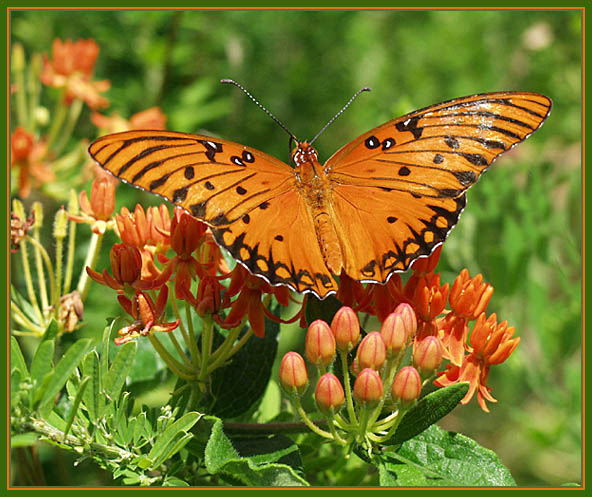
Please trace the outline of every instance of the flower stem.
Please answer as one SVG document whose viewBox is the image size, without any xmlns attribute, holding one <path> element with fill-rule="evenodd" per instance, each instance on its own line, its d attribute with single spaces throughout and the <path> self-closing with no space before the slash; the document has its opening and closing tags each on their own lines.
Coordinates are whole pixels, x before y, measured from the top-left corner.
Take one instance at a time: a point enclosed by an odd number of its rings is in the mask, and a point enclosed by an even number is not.
<svg viewBox="0 0 592 497">
<path fill-rule="evenodd" d="M 202 358 L 199 376 L 199 381 L 205 384 L 208 373 L 208 368 L 207 368 L 211 352 L 212 340 L 214 325 L 213 321 L 210 316 L 205 316 L 202 320 L 201 347 L 201 358 Z"/>
<path fill-rule="evenodd" d="M 42 309 L 48 309 L 49 305 L 47 290 L 47 286 L 45 278 L 45 272 L 40 252 L 38 250 L 34 250 L 34 254 L 35 264 L 37 272 L 38 277 L 39 291 L 41 301 Z M 33 233 L 33 237 L 40 245 L 40 227 L 36 223 L 34 227 Z"/>
<path fill-rule="evenodd" d="M 187 367 L 172 356 L 159 341 L 157 337 L 153 335 L 149 335 L 149 340 L 159 355 L 165 363 L 174 374 L 187 381 L 195 381 L 195 376 L 193 372 L 187 369 Z"/>
<path fill-rule="evenodd" d="M 71 136 L 74 127 L 80 115 L 83 105 L 83 101 L 79 99 L 75 99 L 69 107 L 68 118 L 66 122 L 61 135 L 54 148 L 55 155 L 59 156 L 61 152 L 67 143 Z"/>
<path fill-rule="evenodd" d="M 348 414 L 350 423 L 357 424 L 357 418 L 353 403 L 351 385 L 349 375 L 349 369 L 347 361 L 347 352 L 339 350 L 339 352 L 343 374 L 345 390 L 347 409 Z"/>
<path fill-rule="evenodd" d="M 49 256 L 43 245 L 32 237 L 28 235 L 26 239 L 32 243 L 36 250 L 38 250 L 43 259 L 45 263 L 48 274 L 48 278 L 50 283 L 50 299 L 57 317 L 57 311 L 59 304 L 59 293 L 55 286 L 55 281 L 54 273 L 50 257 Z M 36 297 L 35 299 L 35 304 L 37 304 Z"/>
<path fill-rule="evenodd" d="M 46 141 L 47 150 L 46 154 L 51 150 L 59 132 L 66 118 L 68 111 L 68 107 L 65 101 L 65 89 L 63 89 L 56 103 L 56 107 L 53 115 L 53 119 L 52 124 L 48 133 L 47 143 Z"/>
<path fill-rule="evenodd" d="M 299 396 L 293 396 L 292 399 L 293 404 L 296 410 L 305 423 L 311 431 L 324 438 L 333 439 L 333 435 L 330 433 L 320 428 L 312 422 L 302 407 Z"/>
<path fill-rule="evenodd" d="M 90 279 L 86 270 L 87 266 L 93 269 L 95 268 L 103 238 L 104 235 L 93 233 L 90 243 L 86 259 L 83 266 L 77 287 L 83 302 L 86 298 L 90 285 Z"/>
</svg>

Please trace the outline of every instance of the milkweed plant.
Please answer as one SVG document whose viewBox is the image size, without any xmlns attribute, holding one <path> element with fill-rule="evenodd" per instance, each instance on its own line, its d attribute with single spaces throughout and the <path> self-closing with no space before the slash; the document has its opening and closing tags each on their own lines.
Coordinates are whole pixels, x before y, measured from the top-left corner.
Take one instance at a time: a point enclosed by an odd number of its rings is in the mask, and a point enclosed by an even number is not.
<svg viewBox="0 0 592 497">
<path fill-rule="evenodd" d="M 467 437 L 442 430 L 435 424 L 457 407 L 476 400 L 485 415 L 496 401 L 488 384 L 490 368 L 506 361 L 520 342 L 513 327 L 486 310 L 494 287 L 464 268 L 453 281 L 443 281 L 437 267 L 442 245 L 428 257 L 416 260 L 408 274 L 394 274 L 385 285 L 361 283 L 342 275 L 337 295 L 321 300 L 267 284 L 222 253 L 205 224 L 168 204 L 116 208 L 116 193 L 126 188 L 91 162 L 86 152 L 89 141 L 105 133 L 133 129 L 165 129 L 167 116 L 155 107 L 126 118 L 113 111 L 107 114 L 109 81 L 97 79 L 93 74 L 100 47 L 92 40 L 54 40 L 50 54 L 27 54 L 17 42 L 11 52 L 11 120 L 10 167 L 12 180 L 10 226 L 12 280 L 10 290 L 10 412 L 13 485 L 44 486 L 45 480 L 39 454 L 48 447 L 75 455 L 75 465 L 87 459 L 112 475 L 109 485 L 140 486 L 302 486 L 313 485 L 450 486 L 513 486 L 514 479 L 494 454 Z M 82 115 L 89 115 L 95 134 L 79 141 L 73 137 Z M 297 336 L 295 349 L 278 356 L 278 338 L 285 332 Z M 156 401 L 148 395 L 155 385 L 166 386 Z M 142 360 L 154 366 L 148 378 L 141 368 Z M 40 103 L 53 98 L 56 106 L 50 111 Z M 347 467 L 350 480 L 334 476 Z"/>
</svg>

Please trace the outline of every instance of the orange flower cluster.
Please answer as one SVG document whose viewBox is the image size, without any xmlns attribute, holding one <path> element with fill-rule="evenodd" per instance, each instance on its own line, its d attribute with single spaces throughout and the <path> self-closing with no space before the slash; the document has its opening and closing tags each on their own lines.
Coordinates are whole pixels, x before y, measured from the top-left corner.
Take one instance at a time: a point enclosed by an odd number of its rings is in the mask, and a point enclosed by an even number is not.
<svg viewBox="0 0 592 497">
<path fill-rule="evenodd" d="M 113 216 L 115 201 L 115 185 L 112 179 L 102 175 L 94 181 L 89 200 L 85 192 L 80 194 L 82 215 L 69 215 L 72 221 L 89 223 L 96 234 L 103 234 L 109 226 L 117 232 L 122 242 L 113 245 L 110 252 L 111 274 L 106 269 L 100 273 L 88 267 L 87 272 L 92 279 L 117 291 L 119 303 L 134 320 L 133 324 L 120 330 L 119 344 L 140 336 L 145 336 L 155 331 L 171 331 L 179 325 L 179 321 L 165 323 L 165 309 L 168 297 L 167 282 L 173 282 L 174 298 L 188 302 L 200 316 L 210 315 L 219 326 L 230 329 L 240 325 L 246 316 L 255 335 L 262 337 L 265 333 L 265 316 L 280 321 L 267 308 L 262 301 L 263 294 L 273 294 L 281 305 L 288 305 L 290 296 L 287 288 L 274 288 L 239 265 L 230 271 L 207 226 L 180 209 L 176 209 L 172 218 L 165 205 L 144 209 L 138 204 L 132 213 L 125 207 Z M 230 280 L 227 286 L 221 284 L 222 280 Z M 156 300 L 150 295 L 159 291 Z M 222 311 L 229 309 L 225 317 Z"/>
<path fill-rule="evenodd" d="M 52 48 L 52 60 L 44 56 L 41 79 L 44 84 L 57 88 L 61 88 L 65 90 L 66 103 L 70 103 L 75 99 L 83 100 L 91 109 L 95 109 L 108 106 L 110 102 L 100 94 L 111 88 L 109 80 L 92 81 L 94 68 L 99 51 L 99 47 L 93 39 L 73 41 L 69 40 L 63 41 L 55 38 Z"/>
<path fill-rule="evenodd" d="M 496 402 L 490 393 L 491 388 L 487 384 L 490 367 L 505 361 L 518 345 L 520 337 L 513 337 L 514 329 L 505 322 L 498 323 L 495 313 L 486 318 L 485 310 L 493 293 L 493 286 L 484 282 L 481 274 L 471 278 L 467 269 L 462 270 L 451 287 L 449 283 L 442 284 L 440 274 L 434 272 L 441 253 L 441 246 L 429 257 L 418 259 L 412 266 L 412 273 L 406 284 L 397 273 L 384 285 L 372 284 L 363 285 L 345 275 L 341 276 L 337 297 L 345 305 L 351 307 L 356 311 L 376 316 L 384 327 L 392 318 L 393 311 L 402 303 L 409 304 L 417 320 L 417 331 L 413 338 L 414 357 L 417 364 L 419 355 L 428 369 L 434 370 L 432 363 L 439 365 L 442 359 L 449 361 L 445 371 L 439 372 L 435 385 L 445 386 L 458 382 L 470 382 L 470 389 L 461 403 L 466 404 L 477 393 L 478 402 L 483 410 L 489 412 L 485 401 Z M 392 340 L 387 346 L 387 352 L 397 351 L 402 345 L 402 337 L 389 334 L 396 332 L 381 331 L 381 340 Z M 367 360 L 360 364 L 357 356 L 352 366 L 357 373 L 371 364 Z M 382 351 L 376 344 L 378 338 L 371 333 L 364 338 L 372 344 L 372 350 Z M 371 360 L 383 360 L 373 352 Z"/>
<path fill-rule="evenodd" d="M 50 168 L 48 163 L 45 158 L 47 149 L 45 143 L 36 139 L 34 135 L 23 128 L 18 126 L 11 135 L 11 168 L 15 166 L 19 168 L 19 194 L 22 198 L 26 198 L 31 192 L 32 182 L 37 186 L 50 182 L 55 180 L 55 175 Z"/>
</svg>

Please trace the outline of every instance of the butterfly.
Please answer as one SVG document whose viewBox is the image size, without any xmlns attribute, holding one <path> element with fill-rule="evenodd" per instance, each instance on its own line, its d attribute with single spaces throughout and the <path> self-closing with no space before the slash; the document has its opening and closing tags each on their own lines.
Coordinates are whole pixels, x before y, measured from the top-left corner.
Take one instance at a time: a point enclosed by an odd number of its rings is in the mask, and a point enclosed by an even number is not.
<svg viewBox="0 0 592 497">
<path fill-rule="evenodd" d="M 298 293 L 311 293 L 320 299 L 337 292 L 339 276 L 343 273 L 360 282 L 385 283 L 393 273 L 406 271 L 416 259 L 428 256 L 442 243 L 456 224 L 466 204 L 466 192 L 498 156 L 522 141 L 539 128 L 550 113 L 552 101 L 544 95 L 528 92 L 494 92 L 458 98 L 424 108 L 382 124 L 346 144 L 322 165 L 311 143 L 297 140 L 292 156 L 293 166 L 253 148 L 218 138 L 170 131 L 127 131 L 101 137 L 90 145 L 89 153 L 96 162 L 122 181 L 166 198 L 209 226 L 217 242 L 253 274 L 263 278 L 272 285 L 285 285 Z M 265 111 L 271 114 L 243 89 Z"/>
</svg>

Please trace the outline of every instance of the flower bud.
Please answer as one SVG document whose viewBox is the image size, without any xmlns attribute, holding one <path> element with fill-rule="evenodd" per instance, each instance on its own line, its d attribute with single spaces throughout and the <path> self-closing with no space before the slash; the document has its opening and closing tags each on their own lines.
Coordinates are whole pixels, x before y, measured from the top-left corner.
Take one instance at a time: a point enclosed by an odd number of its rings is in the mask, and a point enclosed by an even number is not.
<svg viewBox="0 0 592 497">
<path fill-rule="evenodd" d="M 338 378 L 334 374 L 326 373 L 318 381 L 315 393 L 315 398 L 318 407 L 323 413 L 336 412 L 341 408 L 345 400 L 344 390 Z"/>
<path fill-rule="evenodd" d="M 376 370 L 378 370 L 384 363 L 386 359 L 386 347 L 383 338 L 379 332 L 371 332 L 363 338 L 358 348 L 356 357 L 357 357 L 360 369 L 370 368 Z"/>
<path fill-rule="evenodd" d="M 408 339 L 414 336 L 417 330 L 417 320 L 415 312 L 410 304 L 404 303 L 400 303 L 394 311 L 402 316 Z"/>
<path fill-rule="evenodd" d="M 110 255 L 111 267 L 114 279 L 121 284 L 130 284 L 141 278 L 142 260 L 140 252 L 136 247 L 127 246 L 123 244 L 114 244 L 111 250 Z"/>
<path fill-rule="evenodd" d="M 404 407 L 416 400 L 419 396 L 421 392 L 421 379 L 417 370 L 411 366 L 407 366 L 399 370 L 394 380 L 391 390 L 393 399 L 399 399 Z"/>
<path fill-rule="evenodd" d="M 306 356 L 314 365 L 325 367 L 331 363 L 335 356 L 336 347 L 335 338 L 328 324 L 320 319 L 313 322 L 309 327 L 306 337 L 305 344 Z"/>
<path fill-rule="evenodd" d="M 388 356 L 392 356 L 397 354 L 405 347 L 408 337 L 404 321 L 402 315 L 396 312 L 393 312 L 387 316 L 382 324 L 380 332 L 385 344 L 387 353 Z"/>
<path fill-rule="evenodd" d="M 283 388 L 290 394 L 295 392 L 300 395 L 304 392 L 308 383 L 308 376 L 304 360 L 301 355 L 292 351 L 285 354 L 281 362 L 279 374 L 280 382 Z"/>
<path fill-rule="evenodd" d="M 358 343 L 360 336 L 360 328 L 357 314 L 350 307 L 344 306 L 337 311 L 330 326 L 335 337 L 337 349 L 344 352 L 349 352 Z"/>
<path fill-rule="evenodd" d="M 373 369 L 367 368 L 362 370 L 356 379 L 353 390 L 353 394 L 356 401 L 371 406 L 379 402 L 383 394 L 383 385 L 379 374 Z"/>
<path fill-rule="evenodd" d="M 427 376 L 437 369 L 440 365 L 442 361 L 442 357 L 443 353 L 441 344 L 437 337 L 433 336 L 428 336 L 415 344 L 413 356 L 414 363 L 422 373 Z"/>
</svg>

